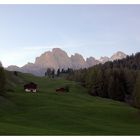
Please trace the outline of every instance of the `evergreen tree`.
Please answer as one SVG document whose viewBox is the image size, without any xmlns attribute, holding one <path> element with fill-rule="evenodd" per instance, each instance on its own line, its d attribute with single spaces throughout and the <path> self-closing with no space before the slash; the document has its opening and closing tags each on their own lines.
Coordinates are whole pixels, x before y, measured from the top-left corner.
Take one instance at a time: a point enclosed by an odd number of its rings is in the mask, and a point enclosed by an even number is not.
<svg viewBox="0 0 140 140">
<path fill-rule="evenodd" d="M 139 71 L 137 78 L 134 90 L 133 94 L 133 98 L 134 106 L 140 108 L 140 73 Z"/>
<path fill-rule="evenodd" d="M 51 68 L 47 68 L 47 71 L 45 72 L 45 76 L 48 76 L 50 79 L 52 72 Z"/>
<path fill-rule="evenodd" d="M 0 95 L 2 95 L 5 91 L 6 79 L 4 70 L 1 66 L 0 69 Z"/>
<path fill-rule="evenodd" d="M 62 67 L 61 73 L 65 73 L 65 71 Z"/>
<path fill-rule="evenodd" d="M 57 71 L 57 75 L 59 78 L 60 74 L 60 69 L 58 69 Z"/>
<path fill-rule="evenodd" d="M 18 76 L 18 72 L 16 71 L 14 71 L 14 75 L 17 76 Z"/>
<path fill-rule="evenodd" d="M 56 77 L 55 76 L 55 70 L 53 69 L 51 73 L 52 78 Z"/>
</svg>

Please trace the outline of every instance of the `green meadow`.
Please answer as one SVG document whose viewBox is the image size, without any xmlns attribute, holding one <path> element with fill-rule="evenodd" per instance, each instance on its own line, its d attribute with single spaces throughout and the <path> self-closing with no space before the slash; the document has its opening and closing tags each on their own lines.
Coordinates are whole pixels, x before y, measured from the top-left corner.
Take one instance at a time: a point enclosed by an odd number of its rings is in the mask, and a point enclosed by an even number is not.
<svg viewBox="0 0 140 140">
<path fill-rule="evenodd" d="M 7 75 L 8 79 L 7 92 L 4 96 L 0 96 L 0 135 L 140 135 L 140 111 L 122 102 L 115 101 L 98 97 L 90 96 L 85 88 L 81 87 L 79 84 L 72 81 L 68 81 L 62 78 L 49 79 L 44 77 L 36 77 L 29 74 L 23 74 L 19 73 L 17 77 L 8 72 Z M 23 89 L 23 84 L 33 81 L 38 85 L 38 93 L 25 93 Z M 65 85 L 69 85 L 71 91 L 67 93 L 56 93 L 55 89 Z"/>
</svg>

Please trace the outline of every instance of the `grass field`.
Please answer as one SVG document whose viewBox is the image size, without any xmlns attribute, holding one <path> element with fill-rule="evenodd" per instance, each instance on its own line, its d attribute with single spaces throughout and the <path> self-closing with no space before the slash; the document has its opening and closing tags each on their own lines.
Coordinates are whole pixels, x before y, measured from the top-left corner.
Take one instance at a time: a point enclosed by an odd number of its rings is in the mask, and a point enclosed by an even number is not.
<svg viewBox="0 0 140 140">
<path fill-rule="evenodd" d="M 16 84 L 13 79 L 13 83 L 9 81 L 14 87 L 14 92 L 9 91 L 5 97 L 0 97 L 0 135 L 140 135 L 140 112 L 139 110 L 129 106 L 127 104 L 119 102 L 101 98 L 95 97 L 88 95 L 86 89 L 85 89 L 76 83 L 71 81 L 67 81 L 63 79 L 51 79 L 35 77 L 27 74 L 19 74 L 17 79 L 14 78 L 16 82 L 18 79 L 20 84 Z M 30 82 L 28 81 L 32 81 L 38 84 L 39 90 L 37 94 L 25 93 L 23 89 L 23 83 Z M 54 90 L 58 87 L 63 86 L 67 83 L 70 87 L 70 92 L 68 93 L 57 94 Z"/>
</svg>

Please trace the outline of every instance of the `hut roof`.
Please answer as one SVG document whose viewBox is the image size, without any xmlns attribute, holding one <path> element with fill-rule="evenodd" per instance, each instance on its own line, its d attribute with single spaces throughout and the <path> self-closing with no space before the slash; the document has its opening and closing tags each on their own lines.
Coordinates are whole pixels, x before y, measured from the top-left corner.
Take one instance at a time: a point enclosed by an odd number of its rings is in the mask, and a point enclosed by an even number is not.
<svg viewBox="0 0 140 140">
<path fill-rule="evenodd" d="M 36 84 L 32 82 L 29 83 L 24 85 L 24 89 L 37 89 L 37 84 Z"/>
</svg>

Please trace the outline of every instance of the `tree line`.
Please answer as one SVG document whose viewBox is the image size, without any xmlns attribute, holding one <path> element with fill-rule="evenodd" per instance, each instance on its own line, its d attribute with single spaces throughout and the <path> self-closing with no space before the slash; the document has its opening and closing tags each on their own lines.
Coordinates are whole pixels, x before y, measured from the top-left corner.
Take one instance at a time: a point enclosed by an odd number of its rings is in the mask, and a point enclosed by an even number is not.
<svg viewBox="0 0 140 140">
<path fill-rule="evenodd" d="M 51 68 L 47 68 L 46 73 L 45 71 L 45 76 L 51 78 L 53 78 L 61 76 L 64 74 L 69 74 L 73 72 L 73 69 L 69 68 L 65 70 L 66 69 L 61 68 L 63 69 L 58 68 L 56 72 L 56 70 L 52 68 L 51 70 Z"/>
<path fill-rule="evenodd" d="M 136 107 L 140 107 L 140 53 L 136 53 L 135 55 L 128 56 L 124 59 L 120 60 L 116 60 L 112 62 L 107 62 L 104 64 L 99 64 L 90 68 L 86 69 L 75 70 L 75 71 L 67 76 L 67 79 L 72 80 L 74 80 L 81 83 L 82 85 L 83 86 L 87 88 L 90 95 L 103 97 L 104 98 L 108 98 L 120 101 L 124 101 L 129 103 Z"/>
</svg>

